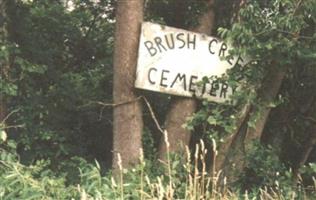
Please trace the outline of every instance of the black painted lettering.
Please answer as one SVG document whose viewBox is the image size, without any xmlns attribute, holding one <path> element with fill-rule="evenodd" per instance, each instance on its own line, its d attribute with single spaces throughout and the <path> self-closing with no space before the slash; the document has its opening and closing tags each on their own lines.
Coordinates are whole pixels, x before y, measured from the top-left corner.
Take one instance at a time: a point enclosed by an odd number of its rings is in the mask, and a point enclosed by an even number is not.
<svg viewBox="0 0 316 200">
<path fill-rule="evenodd" d="M 226 43 L 223 42 L 220 48 L 219 55 L 219 57 L 224 56 L 225 56 L 225 51 L 227 50 L 227 46 Z"/>
<path fill-rule="evenodd" d="M 201 93 L 201 95 L 205 95 L 204 94 L 206 90 L 206 85 L 208 82 L 207 81 L 203 81 L 203 85 Z"/>
<path fill-rule="evenodd" d="M 166 84 L 164 84 L 164 81 L 168 79 L 164 76 L 166 72 L 167 73 L 170 73 L 170 71 L 168 70 L 162 70 L 161 77 L 160 86 L 165 87 L 169 86 Z"/>
<path fill-rule="evenodd" d="M 165 46 L 162 45 L 162 39 L 159 37 L 155 37 L 154 40 L 160 52 L 162 52 L 161 47 L 166 51 L 167 50 Z"/>
<path fill-rule="evenodd" d="M 151 72 L 153 71 L 157 71 L 157 69 L 155 68 L 150 68 L 148 72 L 148 80 L 151 84 L 155 84 L 157 82 L 154 82 L 151 78 Z"/>
<path fill-rule="evenodd" d="M 171 33 L 169 38 L 170 38 L 171 41 L 170 42 L 167 35 L 165 35 L 165 39 L 168 47 L 170 49 L 174 49 L 175 47 L 174 37 L 172 33 Z"/>
<path fill-rule="evenodd" d="M 144 44 L 148 51 L 151 56 L 152 56 L 156 55 L 157 51 L 157 49 L 153 47 L 153 43 L 151 41 L 148 41 L 144 42 Z"/>
<path fill-rule="evenodd" d="M 182 74 L 182 76 L 179 72 L 176 77 L 172 83 L 170 87 L 172 88 L 179 78 L 180 83 L 182 80 L 183 82 L 183 87 L 186 92 L 186 78 L 185 74 Z"/>
<path fill-rule="evenodd" d="M 226 98 L 227 88 L 228 90 L 228 84 L 226 83 L 222 83 L 221 92 L 220 93 L 220 97 L 222 97 Z"/>
<path fill-rule="evenodd" d="M 193 75 L 190 77 L 189 90 L 190 92 L 195 93 L 195 88 L 194 88 L 196 85 L 195 79 L 196 81 L 198 77 Z"/>
<path fill-rule="evenodd" d="M 230 65 L 234 65 L 233 64 L 234 57 L 233 56 L 229 56 L 229 59 L 228 57 L 227 61 Z"/>
<path fill-rule="evenodd" d="M 193 46 L 193 49 L 195 49 L 196 41 L 196 36 L 194 33 L 193 38 L 194 39 L 190 40 L 190 34 L 187 34 L 187 46 L 189 50 L 190 48 L 190 44 L 194 45 Z"/>
<path fill-rule="evenodd" d="M 182 49 L 185 45 L 185 40 L 183 39 L 184 33 L 178 33 L 176 37 L 178 41 L 179 41 L 183 44 L 177 48 Z"/>
<path fill-rule="evenodd" d="M 212 51 L 212 47 L 213 43 L 217 43 L 216 44 L 219 42 L 215 39 L 212 39 L 209 43 L 209 52 L 212 54 L 216 54 L 214 53 L 216 52 Z"/>
<path fill-rule="evenodd" d="M 219 88 L 219 84 L 218 81 L 213 81 L 211 84 L 211 89 L 209 94 L 212 96 L 216 97 L 216 92 Z"/>
</svg>

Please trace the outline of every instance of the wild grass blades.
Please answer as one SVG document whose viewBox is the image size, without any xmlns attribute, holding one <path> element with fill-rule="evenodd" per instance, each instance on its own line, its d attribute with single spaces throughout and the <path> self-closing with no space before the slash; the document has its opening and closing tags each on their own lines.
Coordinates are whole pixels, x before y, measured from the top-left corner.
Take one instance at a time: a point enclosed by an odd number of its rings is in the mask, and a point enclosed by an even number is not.
<svg viewBox="0 0 316 200">
<path fill-rule="evenodd" d="M 187 174 L 185 190 L 185 199 L 214 199 L 219 197 L 221 193 L 216 191 L 217 183 L 219 179 L 219 174 L 215 172 L 214 166 L 211 174 L 207 174 L 206 162 L 207 150 L 203 141 L 201 139 L 198 144 L 196 144 L 193 163 L 192 164 L 191 155 L 192 153 L 190 152 L 188 147 L 186 147 L 186 162 L 184 165 Z M 213 160 L 217 159 L 216 158 L 216 145 L 214 140 L 213 149 Z"/>
<path fill-rule="evenodd" d="M 205 179 L 207 174 L 206 169 L 206 161 L 207 149 L 205 149 L 205 146 L 203 140 L 200 140 L 201 149 L 200 158 L 202 165 L 201 181 L 201 185 L 200 190 L 201 188 L 200 195 L 202 197 L 206 196 L 205 195 Z"/>
<path fill-rule="evenodd" d="M 193 195 L 191 196 L 196 197 L 197 193 L 197 184 L 198 184 L 197 182 L 199 178 L 198 177 L 198 160 L 199 146 L 200 145 L 196 144 L 196 148 L 194 156 L 194 169 L 193 184 Z"/>
<path fill-rule="evenodd" d="M 123 200 L 124 198 L 124 188 L 123 177 L 123 173 L 122 160 L 120 155 L 118 152 L 118 163 L 117 163 L 119 168 L 120 182 L 120 189 L 121 199 Z"/>
<path fill-rule="evenodd" d="M 169 187 L 167 189 L 167 199 L 172 199 L 173 195 L 173 186 L 172 175 L 171 168 L 170 151 L 170 144 L 168 140 L 168 133 L 165 129 L 164 134 L 164 141 L 166 145 L 167 155 L 167 164 L 168 168 L 169 182 Z"/>
<path fill-rule="evenodd" d="M 276 199 L 272 196 L 274 195 L 271 195 L 268 191 L 267 187 L 263 187 L 265 188 L 259 189 L 259 191 L 260 197 L 259 195 L 260 200 L 272 200 Z"/>
<path fill-rule="evenodd" d="M 6 160 L 0 161 L 0 200 L 13 199 L 70 199 L 93 200 L 109 200 L 116 199 L 125 200 L 129 199 L 142 200 L 171 200 L 175 199 L 196 200 L 234 200 L 240 199 L 253 200 L 257 199 L 264 200 L 304 200 L 315 199 L 316 191 L 316 178 L 311 178 L 311 183 L 309 189 L 302 185 L 294 187 L 291 183 L 287 183 L 278 178 L 274 185 L 270 186 L 247 188 L 247 190 L 237 186 L 228 188 L 226 181 L 227 180 L 220 180 L 220 172 L 212 171 L 207 170 L 206 162 L 207 148 L 201 140 L 192 154 L 186 146 L 186 153 L 184 159 L 177 157 L 173 158 L 172 154 L 164 165 L 159 172 L 153 174 L 151 167 L 158 170 L 159 166 L 153 165 L 145 160 L 141 149 L 140 164 L 132 169 L 123 169 L 121 163 L 121 158 L 118 154 L 118 166 L 120 171 L 113 175 L 102 176 L 98 165 L 84 163 L 79 165 L 80 173 L 80 179 L 78 183 L 69 185 L 65 185 L 65 179 L 52 176 L 48 179 L 46 175 L 51 173 L 44 170 L 43 166 L 38 165 L 30 166 L 26 166 L 12 161 Z M 218 184 L 222 181 L 225 184 Z"/>
<path fill-rule="evenodd" d="M 217 176 L 215 176 L 216 172 L 216 163 L 217 149 L 216 151 L 217 147 L 216 142 L 213 138 L 212 141 L 212 168 L 211 166 L 212 170 L 211 179 L 212 179 L 211 184 L 211 198 L 214 198 L 214 192 L 215 194 L 214 190 L 216 189 L 217 183 L 216 185 L 217 181 L 218 178 L 214 178 Z"/>
<path fill-rule="evenodd" d="M 144 158 L 143 149 L 140 149 L 140 162 L 141 172 L 140 179 L 141 177 L 140 184 L 140 200 L 143 200 L 144 196 L 143 198 L 144 192 L 143 192 L 144 190 L 144 168 L 146 164 L 144 160 Z"/>
<path fill-rule="evenodd" d="M 184 166 L 184 167 L 186 170 L 187 176 L 186 176 L 185 195 L 185 199 L 187 199 L 188 198 L 190 193 L 189 192 L 190 187 L 192 184 L 191 167 L 191 154 L 188 146 L 185 146 L 186 154 L 186 162 Z"/>
</svg>

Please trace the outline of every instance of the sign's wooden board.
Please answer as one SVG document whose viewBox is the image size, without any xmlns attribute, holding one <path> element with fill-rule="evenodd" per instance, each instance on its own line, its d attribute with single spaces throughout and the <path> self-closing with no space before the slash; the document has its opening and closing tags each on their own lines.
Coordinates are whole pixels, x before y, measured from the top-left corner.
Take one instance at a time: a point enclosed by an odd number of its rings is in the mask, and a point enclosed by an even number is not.
<svg viewBox="0 0 316 200">
<path fill-rule="evenodd" d="M 203 77 L 210 77 L 214 76 L 221 77 L 226 71 L 237 63 L 241 64 L 245 61 L 240 57 L 229 60 L 222 60 L 221 57 L 228 55 L 229 45 L 216 38 L 197 33 L 175 28 L 144 22 L 142 26 L 139 48 L 135 87 L 142 89 L 175 95 L 191 97 L 204 98 L 218 102 L 222 102 L 229 100 L 229 96 L 235 91 L 225 83 L 220 83 L 217 81 L 212 81 L 202 84 Z"/>
</svg>

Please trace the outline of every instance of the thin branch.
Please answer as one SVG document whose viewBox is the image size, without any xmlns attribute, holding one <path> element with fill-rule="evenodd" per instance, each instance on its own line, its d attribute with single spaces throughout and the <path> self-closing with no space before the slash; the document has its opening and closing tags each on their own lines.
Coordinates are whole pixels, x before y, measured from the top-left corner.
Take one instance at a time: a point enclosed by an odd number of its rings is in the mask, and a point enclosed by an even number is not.
<svg viewBox="0 0 316 200">
<path fill-rule="evenodd" d="M 292 15 L 294 16 L 297 12 L 300 5 L 301 5 L 302 1 L 303 0 L 299 0 L 299 1 L 296 6 Z"/>
<path fill-rule="evenodd" d="M 21 128 L 25 127 L 25 124 L 20 124 L 22 125 L 14 125 L 8 126 L 4 126 L 4 129 L 15 128 Z"/>
<path fill-rule="evenodd" d="M 1 122 L 3 125 L 7 119 L 12 115 L 20 110 L 21 109 L 18 109 L 14 110 L 7 115 Z"/>
<path fill-rule="evenodd" d="M 306 117 L 302 116 L 303 118 L 312 122 L 316 124 L 316 119 L 312 117 L 308 116 L 310 117 Z"/>
<path fill-rule="evenodd" d="M 107 107 L 115 107 L 131 103 L 137 101 L 143 97 L 141 96 L 137 97 L 137 98 L 130 100 L 117 103 L 106 103 L 99 101 L 91 101 L 87 104 L 80 106 L 79 107 L 79 108 L 84 107 L 91 106 L 89 105 L 95 104 L 102 105 L 100 106 Z"/>
<path fill-rule="evenodd" d="M 295 33 L 290 32 L 279 29 L 273 29 L 278 32 L 287 34 L 292 36 L 296 38 L 297 40 L 297 38 L 312 39 L 316 39 L 314 37 L 306 36 L 302 36 Z"/>
<path fill-rule="evenodd" d="M 156 116 L 151 105 L 147 99 L 147 98 L 143 96 L 140 96 L 134 99 L 117 103 L 105 103 L 100 101 L 90 102 L 87 104 L 80 106 L 81 107 L 85 107 L 93 104 L 97 104 L 102 106 L 102 109 L 100 113 L 100 119 L 105 108 L 106 107 L 115 107 L 127 104 L 132 103 L 141 99 L 143 99 L 146 105 L 153 120 L 158 130 L 159 130 L 163 135 L 164 131 L 161 127 L 161 126 L 158 121 Z"/>
<path fill-rule="evenodd" d="M 152 107 L 149 102 L 146 98 L 147 97 L 142 96 L 142 97 L 146 104 L 148 108 L 152 118 L 154 121 L 156 125 L 158 130 L 159 130 L 163 135 L 164 131 L 161 127 L 153 111 Z"/>
</svg>

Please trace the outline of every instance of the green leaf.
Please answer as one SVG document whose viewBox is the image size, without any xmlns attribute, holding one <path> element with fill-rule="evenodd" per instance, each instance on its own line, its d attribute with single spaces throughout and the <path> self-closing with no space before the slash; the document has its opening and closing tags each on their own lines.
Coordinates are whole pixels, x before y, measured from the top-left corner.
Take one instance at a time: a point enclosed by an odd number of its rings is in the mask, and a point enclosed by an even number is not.
<svg viewBox="0 0 316 200">
<path fill-rule="evenodd" d="M 213 116 L 209 116 L 207 120 L 207 122 L 211 125 L 217 125 L 217 121 Z"/>
<path fill-rule="evenodd" d="M 5 131 L 4 130 L 0 130 L 0 140 L 1 138 L 2 142 L 5 142 L 7 139 L 7 135 Z"/>
</svg>

